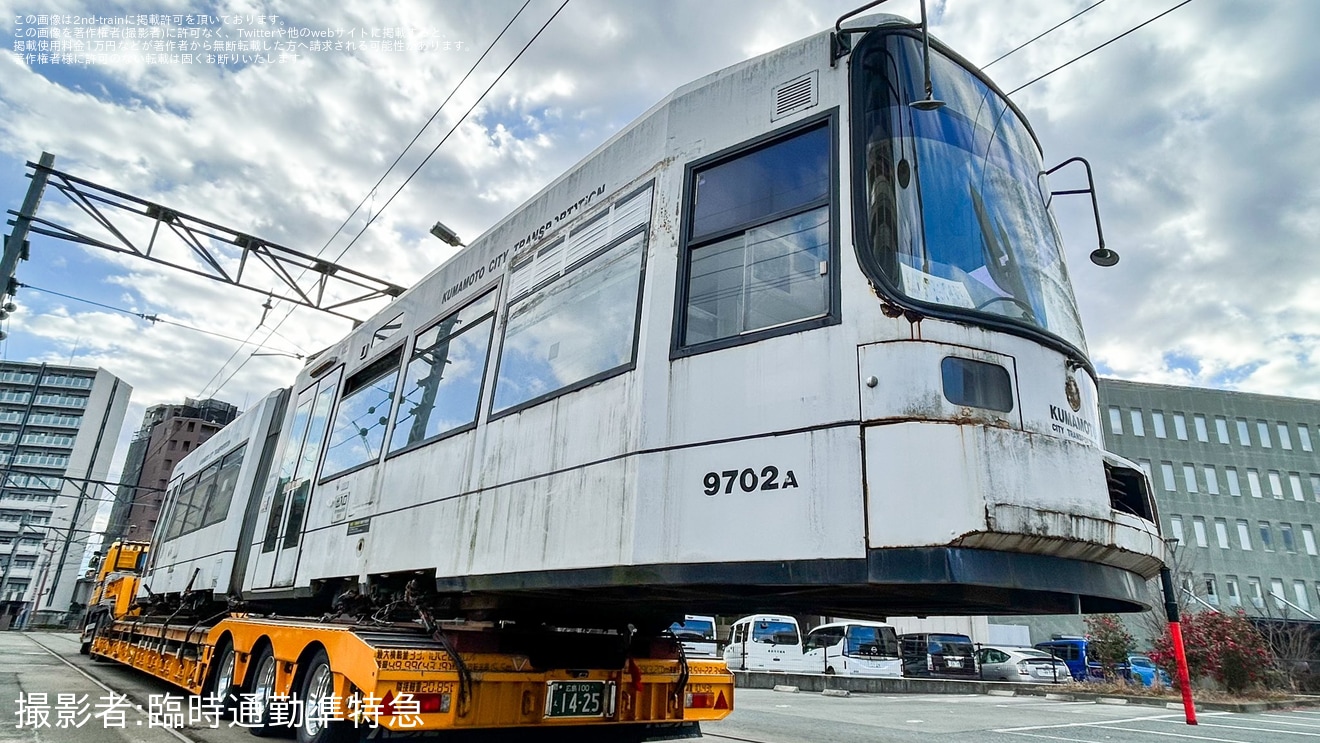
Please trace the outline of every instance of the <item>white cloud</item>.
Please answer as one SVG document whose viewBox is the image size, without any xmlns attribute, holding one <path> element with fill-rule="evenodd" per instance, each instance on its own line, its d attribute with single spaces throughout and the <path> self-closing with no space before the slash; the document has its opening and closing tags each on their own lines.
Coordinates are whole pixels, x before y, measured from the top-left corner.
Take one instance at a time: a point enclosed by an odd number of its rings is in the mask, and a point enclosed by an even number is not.
<svg viewBox="0 0 1320 743">
<path fill-rule="evenodd" d="M 1302 0 L 1264 4 L 1194 2 L 1012 96 L 1031 119 L 1051 164 L 1081 153 L 1094 165 L 1107 241 L 1124 259 L 1106 272 L 1085 263 L 1094 227 L 1085 204 L 1059 204 L 1092 355 L 1103 370 L 1120 377 L 1320 397 L 1313 349 L 1320 334 L 1317 277 L 1320 271 L 1320 148 L 1310 127 L 1320 115 L 1320 48 L 1310 38 L 1320 7 Z M 305 53 L 296 62 L 222 69 L 204 64 L 98 66 L 90 70 L 24 66 L 11 53 L 0 54 L 0 156 L 11 166 L 0 192 L 14 209 L 26 185 L 18 164 L 47 149 L 60 169 L 302 251 L 336 258 L 559 4 L 535 1 L 365 206 L 340 232 L 339 226 L 522 3 L 394 1 L 385 3 L 227 2 L 219 13 L 277 12 L 287 25 L 416 29 L 467 48 L 413 53 Z M 424 233 L 436 218 L 472 239 L 674 88 L 722 67 L 825 28 L 860 2 L 787 0 L 653 3 L 574 0 L 341 260 L 375 275 L 408 285 L 453 253 Z M 5 347 L 9 357 L 100 363 L 135 385 L 135 407 L 198 395 L 249 356 L 232 341 L 27 291 Z M 284 302 L 262 319 L 264 297 L 124 258 L 40 244 L 42 265 L 24 264 L 25 282 L 279 348 L 313 351 L 338 339 L 348 324 L 303 310 L 268 334 L 289 308 Z M 930 4 L 935 36 L 982 64 L 1088 5 L 1080 0 L 952 0 Z M 1105 3 L 987 70 L 1007 91 L 1173 5 Z M 280 356 L 250 359 L 219 394 L 240 403 L 292 380 L 298 362 Z M 24 7 L 0 1 L 0 27 L 10 30 Z M 917 17 L 916 0 L 896 0 L 876 10 Z M 43 211 L 72 213 L 49 195 Z M 164 8 L 193 13 L 176 1 Z"/>
</svg>

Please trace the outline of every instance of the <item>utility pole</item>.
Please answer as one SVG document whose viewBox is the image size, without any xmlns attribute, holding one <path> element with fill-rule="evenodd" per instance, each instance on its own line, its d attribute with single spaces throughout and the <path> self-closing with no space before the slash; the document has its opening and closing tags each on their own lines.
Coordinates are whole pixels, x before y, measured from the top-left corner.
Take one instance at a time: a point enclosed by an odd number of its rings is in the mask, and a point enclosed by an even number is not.
<svg viewBox="0 0 1320 743">
<path fill-rule="evenodd" d="M 49 170 L 53 165 L 54 155 L 43 151 L 39 161 L 39 167 L 33 173 L 31 182 L 20 211 L 13 222 L 14 229 L 5 240 L 3 253 L 0 257 L 0 295 L 14 296 L 17 288 L 14 278 L 19 258 L 26 259 L 28 254 L 27 236 L 47 183 Z"/>
</svg>

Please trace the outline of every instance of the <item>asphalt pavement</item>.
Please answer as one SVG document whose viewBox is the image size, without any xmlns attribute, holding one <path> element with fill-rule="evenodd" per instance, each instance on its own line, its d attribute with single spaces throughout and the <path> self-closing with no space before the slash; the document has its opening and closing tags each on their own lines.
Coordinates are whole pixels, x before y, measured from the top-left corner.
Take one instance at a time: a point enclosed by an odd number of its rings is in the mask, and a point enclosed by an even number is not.
<svg viewBox="0 0 1320 743">
<path fill-rule="evenodd" d="M 1199 726 L 1186 726 L 1182 711 L 1148 707 L 971 694 L 856 694 L 846 697 L 740 688 L 735 693 L 735 710 L 725 721 L 703 724 L 703 739 L 715 743 L 873 743 L 877 741 L 943 743 L 1028 743 L 1041 740 L 1092 743 L 1320 743 L 1320 708 L 1283 710 L 1249 714 L 1201 712 Z M 0 632 L 0 742 L 81 743 L 135 741 L 146 743 L 237 743 L 253 740 L 246 730 L 217 721 L 190 720 L 186 701 L 175 709 L 161 701 L 181 698 L 179 690 L 142 673 L 111 663 L 96 663 L 78 653 L 76 634 Z"/>
</svg>

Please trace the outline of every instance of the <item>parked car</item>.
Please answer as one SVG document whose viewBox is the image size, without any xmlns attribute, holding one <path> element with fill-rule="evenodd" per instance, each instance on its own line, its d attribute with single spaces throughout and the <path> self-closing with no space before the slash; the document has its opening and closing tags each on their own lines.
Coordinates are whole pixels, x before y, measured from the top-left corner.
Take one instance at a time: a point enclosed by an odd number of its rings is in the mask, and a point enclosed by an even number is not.
<svg viewBox="0 0 1320 743">
<path fill-rule="evenodd" d="M 1147 687 L 1153 686 L 1157 678 L 1160 684 L 1168 686 L 1171 682 L 1169 675 L 1164 671 L 1158 668 L 1149 657 L 1137 654 L 1129 654 L 1126 662 L 1118 664 L 1114 669 L 1118 677 L 1130 682 L 1138 683 Z M 1092 660 L 1088 663 L 1087 680 L 1096 681 L 1104 680 L 1104 672 L 1099 662 Z"/>
<path fill-rule="evenodd" d="M 1072 680 L 1071 672 L 1066 663 L 1043 651 L 1030 648 L 983 646 L 976 651 L 976 659 L 979 666 L 979 677 L 984 680 L 995 680 L 1042 683 L 1064 683 Z"/>
<path fill-rule="evenodd" d="M 1088 675 L 1089 658 L 1087 652 L 1087 641 L 1081 637 L 1056 636 L 1053 640 L 1035 644 L 1035 649 L 1043 651 L 1064 662 L 1067 666 L 1073 679 L 1079 681 L 1085 681 Z"/>
<path fill-rule="evenodd" d="M 714 616 L 685 615 L 684 620 L 672 623 L 670 630 L 682 644 L 686 657 L 720 657 L 719 647 L 717 642 Z"/>
<path fill-rule="evenodd" d="M 775 671 L 795 673 L 806 672 L 819 672 L 818 668 L 807 668 L 803 654 L 802 639 L 798 623 L 794 617 L 781 615 L 758 614 L 738 619 L 731 627 L 728 645 L 724 647 L 722 655 L 730 670 Z"/>
<path fill-rule="evenodd" d="M 897 634 L 893 627 L 885 623 L 857 620 L 843 620 L 813 628 L 807 635 L 804 645 L 804 660 L 809 671 L 843 675 L 900 676 L 901 672 Z"/>
<path fill-rule="evenodd" d="M 1160 685 L 1171 686 L 1171 680 L 1167 672 L 1157 667 L 1148 656 L 1134 654 L 1128 656 L 1127 671 L 1126 676 L 1131 680 L 1138 681 L 1144 686 L 1149 687 L 1155 685 L 1157 678 Z"/>
<path fill-rule="evenodd" d="M 899 636 L 899 641 L 903 676 L 964 678 L 973 679 L 978 677 L 973 645 L 969 636 L 961 634 L 939 633 L 912 633 Z"/>
</svg>

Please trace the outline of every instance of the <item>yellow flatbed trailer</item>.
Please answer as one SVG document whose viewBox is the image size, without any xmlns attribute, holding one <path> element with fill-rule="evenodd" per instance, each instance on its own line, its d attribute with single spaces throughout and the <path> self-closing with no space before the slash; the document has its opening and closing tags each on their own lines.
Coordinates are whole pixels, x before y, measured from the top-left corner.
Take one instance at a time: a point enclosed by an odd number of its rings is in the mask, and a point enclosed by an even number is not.
<svg viewBox="0 0 1320 743">
<path fill-rule="evenodd" d="M 418 623 L 372 624 L 234 615 L 216 621 L 191 624 L 125 616 L 101 627 L 92 640 L 92 658 L 115 660 L 174 684 L 234 716 L 235 722 L 260 735 L 281 727 L 298 727 L 300 741 L 353 741 L 375 726 L 399 732 L 553 728 L 608 728 L 616 740 L 691 737 L 699 733 L 696 723 L 723 719 L 732 711 L 734 679 L 721 660 L 684 660 L 674 649 L 678 644 L 664 637 L 651 640 L 649 649 L 627 651 L 628 639 L 614 633 L 566 630 L 512 631 L 484 623 L 447 623 L 430 633 Z"/>
</svg>

